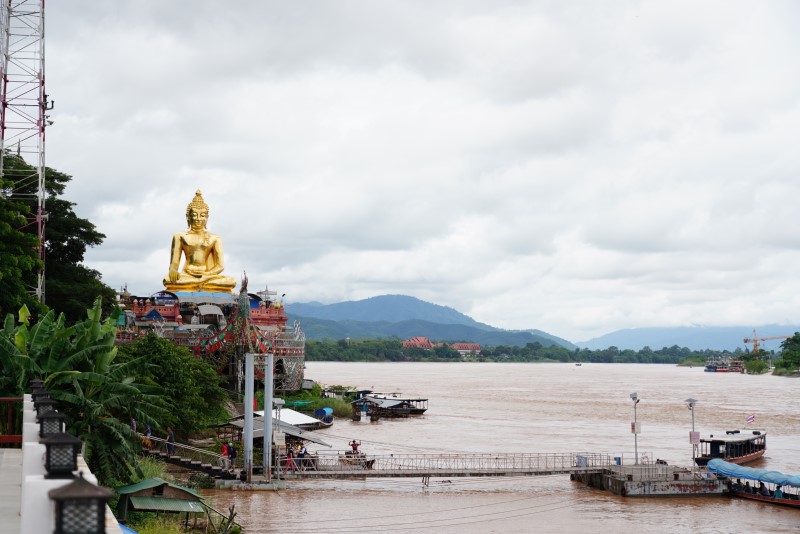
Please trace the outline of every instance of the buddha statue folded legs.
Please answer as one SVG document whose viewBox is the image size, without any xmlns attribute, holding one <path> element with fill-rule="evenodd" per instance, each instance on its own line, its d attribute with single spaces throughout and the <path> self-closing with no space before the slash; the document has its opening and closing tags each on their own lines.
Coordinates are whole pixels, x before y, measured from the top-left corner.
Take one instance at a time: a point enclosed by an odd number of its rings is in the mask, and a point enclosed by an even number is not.
<svg viewBox="0 0 800 534">
<path fill-rule="evenodd" d="M 209 209 L 202 197 L 199 189 L 186 211 L 188 231 L 174 234 L 172 241 L 169 272 L 162 282 L 168 291 L 198 291 L 229 292 L 237 285 L 234 279 L 221 274 L 224 269 L 224 257 L 222 239 L 206 230 Z M 182 258 L 186 258 L 183 267 L 179 270 Z"/>
</svg>

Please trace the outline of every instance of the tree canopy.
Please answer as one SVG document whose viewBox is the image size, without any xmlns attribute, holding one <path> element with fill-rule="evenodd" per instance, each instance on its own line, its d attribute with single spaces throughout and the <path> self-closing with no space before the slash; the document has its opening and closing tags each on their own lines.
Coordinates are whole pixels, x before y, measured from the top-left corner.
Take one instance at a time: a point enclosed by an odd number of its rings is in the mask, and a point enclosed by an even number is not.
<svg viewBox="0 0 800 534">
<path fill-rule="evenodd" d="M 45 303 L 48 308 L 64 313 L 69 322 L 84 319 L 85 310 L 91 307 L 98 296 L 102 297 L 103 313 L 107 315 L 114 309 L 116 295 L 114 290 L 102 283 L 100 273 L 82 264 L 87 248 L 101 244 L 105 237 L 91 222 L 76 215 L 73 209 L 75 204 L 63 198 L 66 185 L 73 179 L 68 175 L 47 167 L 45 177 L 47 222 L 45 226 Z M 0 313 L 16 313 L 24 303 L 36 315 L 45 311 L 31 295 L 37 284 L 37 275 L 41 264 L 38 258 L 38 239 L 35 219 L 37 188 L 35 169 L 18 156 L 5 153 L 3 166 L 8 171 L 0 186 L 0 295 Z"/>
<path fill-rule="evenodd" d="M 172 341 L 161 338 L 151 333 L 131 344 L 121 346 L 122 360 L 139 361 L 139 377 L 143 382 L 160 388 L 164 393 L 156 403 L 165 410 L 157 425 L 162 428 L 169 426 L 184 435 L 205 430 L 209 425 L 224 422 L 229 418 L 224 406 L 228 396 L 222 386 L 223 380 L 210 364 L 196 357 L 186 348 L 175 345 Z"/>
</svg>

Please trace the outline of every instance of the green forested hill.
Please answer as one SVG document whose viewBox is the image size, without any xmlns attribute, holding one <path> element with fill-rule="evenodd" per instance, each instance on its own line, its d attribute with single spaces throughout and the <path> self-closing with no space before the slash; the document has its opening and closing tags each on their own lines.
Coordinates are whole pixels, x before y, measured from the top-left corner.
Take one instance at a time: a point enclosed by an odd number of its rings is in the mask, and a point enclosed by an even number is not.
<svg viewBox="0 0 800 534">
<path fill-rule="evenodd" d="M 287 310 L 290 321 L 299 320 L 308 340 L 373 339 L 397 338 L 402 340 L 418 336 L 423 336 L 437 342 L 474 342 L 482 345 L 495 346 L 499 345 L 520 346 L 538 342 L 543 346 L 559 345 L 569 348 L 576 348 L 570 342 L 546 334 L 527 331 L 506 331 L 478 323 L 452 310 L 463 318 L 461 323 L 442 323 L 414 318 L 396 321 L 382 320 L 365 321 L 351 319 L 363 315 L 352 302 L 346 307 L 337 309 L 343 312 L 343 318 L 336 320 L 304 316 L 296 310 L 309 310 L 299 305 L 291 305 Z M 386 317 L 392 314 L 373 309 L 374 317 Z M 442 320 L 459 319 L 451 314 L 444 314 Z M 398 317 L 408 313 L 408 308 L 404 313 L 392 312 Z M 328 310 L 318 315 L 329 315 Z M 421 313 L 429 318 L 430 314 Z M 417 306 L 417 310 L 425 307 Z"/>
</svg>

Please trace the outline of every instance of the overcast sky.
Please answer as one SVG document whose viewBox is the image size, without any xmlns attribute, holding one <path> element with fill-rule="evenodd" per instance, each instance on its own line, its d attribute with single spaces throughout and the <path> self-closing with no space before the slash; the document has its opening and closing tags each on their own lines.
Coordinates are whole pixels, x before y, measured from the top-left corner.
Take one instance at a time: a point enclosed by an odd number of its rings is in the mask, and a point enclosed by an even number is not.
<svg viewBox="0 0 800 534">
<path fill-rule="evenodd" d="M 800 209 L 800 76 L 799 3 L 791 1 L 324 1 L 76 1 L 47 3 L 46 88 L 55 104 L 47 139 L 47 165 L 74 176 L 64 196 L 107 237 L 85 260 L 108 284 L 143 296 L 160 290 L 168 268 L 171 234 L 186 229 L 185 208 L 199 188 L 210 207 L 209 230 L 224 238 L 227 274 L 239 280 L 246 269 L 252 291 L 268 285 L 291 302 L 356 300 L 384 294 L 404 294 L 454 308 L 482 322 L 508 329 L 540 329 L 576 342 L 622 328 L 700 324 L 726 326 L 800 322 Z"/>
</svg>

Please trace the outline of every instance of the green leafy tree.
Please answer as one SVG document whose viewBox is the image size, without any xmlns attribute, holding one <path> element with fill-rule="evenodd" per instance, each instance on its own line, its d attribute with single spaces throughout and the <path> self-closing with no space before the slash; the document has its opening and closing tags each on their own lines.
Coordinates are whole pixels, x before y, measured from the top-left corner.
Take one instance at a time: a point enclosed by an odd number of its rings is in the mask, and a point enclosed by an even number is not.
<svg viewBox="0 0 800 534">
<path fill-rule="evenodd" d="M 36 284 L 36 275 L 41 265 L 37 251 L 38 243 L 35 225 L 30 226 L 31 204 L 15 196 L 16 182 L 7 178 L 0 178 L 0 314 L 15 313 L 24 305 L 36 314 L 44 310 L 32 294 Z M 8 177 L 18 175 L 18 168 L 25 166 L 20 157 L 5 157 L 4 167 Z M 23 174 L 28 171 L 22 170 Z"/>
<path fill-rule="evenodd" d="M 795 369 L 800 368 L 800 333 L 796 332 L 794 335 L 784 340 L 781 345 L 782 351 L 782 360 L 776 364 L 776 367 L 787 368 L 785 369 L 793 368 Z"/>
<path fill-rule="evenodd" d="M 77 216 L 73 210 L 75 204 L 63 198 L 66 186 L 72 178 L 66 174 L 47 167 L 45 175 L 47 222 L 45 226 L 45 302 L 49 308 L 65 314 L 68 321 L 82 321 L 86 309 L 91 307 L 98 296 L 102 297 L 104 315 L 112 312 L 116 298 L 115 292 L 101 281 L 99 273 L 82 264 L 87 248 L 101 244 L 105 236 L 90 222 Z M 36 207 L 30 200 L 37 198 L 37 180 L 30 178 L 35 176 L 35 169 L 18 156 L 5 154 L 4 164 L 9 176 L 27 176 L 14 182 L 6 180 L 2 185 L 6 197 L 0 204 L 0 236 L 5 249 L 0 267 L 0 289 L 3 283 L 5 271 L 10 270 L 12 275 L 11 281 L 19 286 L 8 292 L 10 302 L 6 306 L 0 295 L 0 304 L 6 313 L 15 313 L 24 302 L 34 312 L 40 311 L 38 305 L 31 302 L 30 290 L 36 287 L 39 267 L 37 227 L 34 220 Z M 16 222 L 7 228 L 3 227 L 1 220 L 16 216 Z"/>
<path fill-rule="evenodd" d="M 151 334 L 133 343 L 122 347 L 123 358 L 134 361 L 139 360 L 141 377 L 147 383 L 159 386 L 164 393 L 157 403 L 165 410 L 157 426 L 164 428 L 169 425 L 179 433 L 187 434 L 202 431 L 212 424 L 223 422 L 229 417 L 224 407 L 228 396 L 222 386 L 223 380 L 210 364 L 194 356 L 188 349 L 176 345 L 172 342 Z"/>
</svg>

